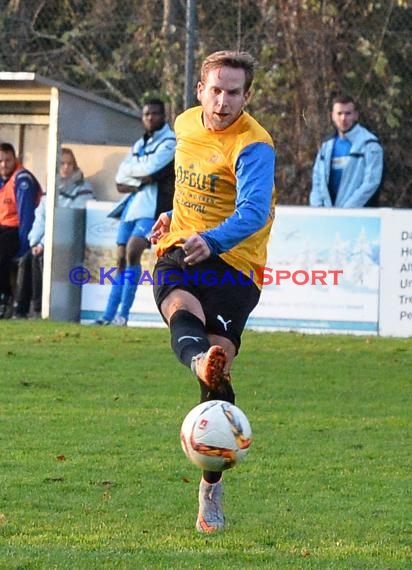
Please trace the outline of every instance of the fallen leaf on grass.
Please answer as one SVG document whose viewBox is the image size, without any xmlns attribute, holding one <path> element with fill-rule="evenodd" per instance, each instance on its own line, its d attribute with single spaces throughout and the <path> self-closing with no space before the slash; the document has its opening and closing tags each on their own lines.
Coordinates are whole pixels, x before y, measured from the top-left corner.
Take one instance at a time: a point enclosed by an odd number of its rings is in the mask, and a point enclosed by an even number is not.
<svg viewBox="0 0 412 570">
<path fill-rule="evenodd" d="M 44 482 L 63 482 L 64 480 L 64 478 L 62 477 L 48 477 L 44 479 Z"/>
<path fill-rule="evenodd" d="M 301 554 L 303 557 L 307 557 L 311 555 L 311 552 L 307 549 L 302 549 Z"/>
<path fill-rule="evenodd" d="M 90 484 L 93 485 L 98 486 L 111 487 L 116 486 L 116 482 L 114 481 L 108 480 L 105 480 L 101 481 L 90 481 Z"/>
</svg>

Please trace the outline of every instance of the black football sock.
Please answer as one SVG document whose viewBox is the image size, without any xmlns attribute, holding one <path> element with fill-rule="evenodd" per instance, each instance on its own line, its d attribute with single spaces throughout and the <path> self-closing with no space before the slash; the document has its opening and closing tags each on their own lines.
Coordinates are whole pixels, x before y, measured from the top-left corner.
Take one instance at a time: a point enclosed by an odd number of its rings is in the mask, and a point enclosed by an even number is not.
<svg viewBox="0 0 412 570">
<path fill-rule="evenodd" d="M 232 386 L 229 381 L 223 381 L 220 385 L 216 390 L 212 390 L 201 381 L 199 379 L 200 391 L 200 403 L 212 400 L 222 400 L 230 403 L 235 405 L 235 394 Z"/>
<path fill-rule="evenodd" d="M 203 478 L 206 482 L 210 484 L 214 484 L 218 482 L 221 478 L 222 476 L 222 472 L 203 471 Z"/>
<path fill-rule="evenodd" d="M 210 343 L 207 337 L 204 325 L 200 319 L 186 310 L 177 310 L 170 319 L 169 327 L 171 336 L 171 346 L 179 361 L 191 369 L 192 358 L 202 352 L 206 352 L 210 347 Z"/>
</svg>

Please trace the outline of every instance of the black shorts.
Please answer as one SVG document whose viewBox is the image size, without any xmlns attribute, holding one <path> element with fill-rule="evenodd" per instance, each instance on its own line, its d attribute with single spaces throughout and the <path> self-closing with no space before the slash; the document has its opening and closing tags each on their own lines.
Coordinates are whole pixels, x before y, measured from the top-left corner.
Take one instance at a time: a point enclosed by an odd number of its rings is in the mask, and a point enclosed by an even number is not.
<svg viewBox="0 0 412 570">
<path fill-rule="evenodd" d="M 260 296 L 260 290 L 252 280 L 228 264 L 219 257 L 215 256 L 193 266 L 188 266 L 183 260 L 185 255 L 181 247 L 177 247 L 166 252 L 158 259 L 153 271 L 154 293 L 155 301 L 159 310 L 163 301 L 172 290 L 179 289 L 184 290 L 192 294 L 199 300 L 206 318 L 206 329 L 208 334 L 215 334 L 227 338 L 239 349 L 241 342 L 241 337 L 249 315 L 258 303 Z"/>
</svg>

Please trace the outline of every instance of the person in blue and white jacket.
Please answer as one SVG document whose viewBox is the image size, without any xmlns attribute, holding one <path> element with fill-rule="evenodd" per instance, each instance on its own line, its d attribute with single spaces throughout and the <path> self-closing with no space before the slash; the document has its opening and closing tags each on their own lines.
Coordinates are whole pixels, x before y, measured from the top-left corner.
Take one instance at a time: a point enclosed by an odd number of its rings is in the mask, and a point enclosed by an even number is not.
<svg viewBox="0 0 412 570">
<path fill-rule="evenodd" d="M 332 98 L 331 118 L 336 130 L 333 136 L 324 141 L 317 154 L 312 173 L 312 186 L 309 199 L 310 206 L 321 207 L 357 208 L 368 207 L 375 207 L 379 205 L 379 195 L 383 172 L 383 150 L 377 136 L 358 123 L 359 113 L 354 99 L 348 95 L 342 95 Z"/>
<path fill-rule="evenodd" d="M 150 237 L 153 225 L 159 214 L 172 208 L 174 185 L 174 159 L 176 144 L 175 134 L 165 119 L 165 105 L 159 98 L 145 101 L 142 112 L 142 120 L 145 131 L 142 137 L 135 142 L 119 167 L 116 176 L 117 190 L 125 196 L 108 216 L 120 219 L 117 237 L 117 271 L 103 316 L 95 321 L 96 324 L 107 325 L 127 326 L 130 310 L 134 301 L 141 273 L 141 257 L 145 249 L 150 248 Z"/>
</svg>

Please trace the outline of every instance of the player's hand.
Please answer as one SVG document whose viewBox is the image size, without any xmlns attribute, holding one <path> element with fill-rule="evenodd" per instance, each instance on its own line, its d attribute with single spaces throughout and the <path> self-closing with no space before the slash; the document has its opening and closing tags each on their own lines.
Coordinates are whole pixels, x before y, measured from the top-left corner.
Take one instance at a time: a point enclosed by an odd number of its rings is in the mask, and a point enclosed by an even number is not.
<svg viewBox="0 0 412 570">
<path fill-rule="evenodd" d="M 210 257 L 211 253 L 206 241 L 198 234 L 194 234 L 187 239 L 186 240 L 182 240 L 183 244 L 183 250 L 186 255 L 185 256 L 184 261 L 189 265 L 194 265 Z"/>
<path fill-rule="evenodd" d="M 170 227 L 171 219 L 166 212 L 160 214 L 160 215 L 155 223 L 152 228 L 152 234 L 149 241 L 153 244 L 157 244 L 161 237 L 170 231 Z"/>
</svg>

